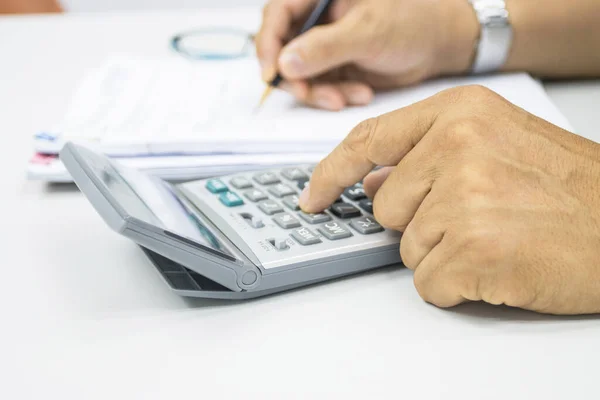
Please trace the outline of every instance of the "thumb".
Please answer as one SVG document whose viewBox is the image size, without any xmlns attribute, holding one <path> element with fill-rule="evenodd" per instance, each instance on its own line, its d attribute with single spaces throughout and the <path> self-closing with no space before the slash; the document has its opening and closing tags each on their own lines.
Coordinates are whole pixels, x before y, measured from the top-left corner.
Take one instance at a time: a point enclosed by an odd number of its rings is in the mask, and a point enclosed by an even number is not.
<svg viewBox="0 0 600 400">
<path fill-rule="evenodd" d="M 363 35 L 358 35 L 359 18 L 356 17 L 357 13 L 349 13 L 337 21 L 330 24 L 315 27 L 291 41 L 282 51 L 279 58 L 279 70 L 286 79 L 307 79 L 323 73 L 352 61 L 363 53 L 365 40 Z"/>
</svg>

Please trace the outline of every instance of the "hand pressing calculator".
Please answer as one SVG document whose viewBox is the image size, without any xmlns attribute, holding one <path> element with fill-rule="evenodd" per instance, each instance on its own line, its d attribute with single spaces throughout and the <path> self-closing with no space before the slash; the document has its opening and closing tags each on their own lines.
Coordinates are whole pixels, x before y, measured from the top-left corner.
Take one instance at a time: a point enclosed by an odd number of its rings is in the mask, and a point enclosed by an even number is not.
<svg viewBox="0 0 600 400">
<path fill-rule="evenodd" d="M 343 195 L 325 213 L 307 214 L 300 211 L 298 204 L 299 193 L 309 181 L 312 166 L 264 170 L 174 184 L 122 166 L 107 157 L 70 142 L 61 151 L 60 157 L 76 184 L 111 228 L 139 245 L 172 289 L 181 296 L 230 299 L 246 299 L 265 295 L 400 262 L 399 249 L 400 233 L 383 229 L 373 218 L 371 201 L 366 198 L 361 183 L 346 189 Z"/>
</svg>

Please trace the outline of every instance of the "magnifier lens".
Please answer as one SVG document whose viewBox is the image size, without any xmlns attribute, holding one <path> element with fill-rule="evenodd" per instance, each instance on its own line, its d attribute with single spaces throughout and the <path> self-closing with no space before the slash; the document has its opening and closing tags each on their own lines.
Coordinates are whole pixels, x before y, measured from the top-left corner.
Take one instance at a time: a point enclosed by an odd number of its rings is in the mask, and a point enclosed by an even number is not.
<svg viewBox="0 0 600 400">
<path fill-rule="evenodd" d="M 240 32 L 213 32 L 207 31 L 203 32 L 191 33 L 180 37 L 178 46 L 181 51 L 193 57 L 204 58 L 230 58 L 244 56 L 249 50 L 249 43 L 250 39 L 247 34 Z"/>
</svg>

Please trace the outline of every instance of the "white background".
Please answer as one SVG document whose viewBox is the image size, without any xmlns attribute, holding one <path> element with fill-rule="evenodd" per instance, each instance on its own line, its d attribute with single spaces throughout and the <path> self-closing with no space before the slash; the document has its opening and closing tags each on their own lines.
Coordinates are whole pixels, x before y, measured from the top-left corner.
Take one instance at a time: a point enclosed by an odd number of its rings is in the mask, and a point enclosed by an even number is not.
<svg viewBox="0 0 600 400">
<path fill-rule="evenodd" d="M 188 9 L 212 7 L 217 7 L 221 8 L 225 7 L 246 6 L 262 6 L 267 0 L 169 0 L 60 0 L 62 5 L 69 11 L 77 12 L 100 11 L 127 10 L 142 10 L 146 9 L 151 10 L 187 8 Z"/>
</svg>

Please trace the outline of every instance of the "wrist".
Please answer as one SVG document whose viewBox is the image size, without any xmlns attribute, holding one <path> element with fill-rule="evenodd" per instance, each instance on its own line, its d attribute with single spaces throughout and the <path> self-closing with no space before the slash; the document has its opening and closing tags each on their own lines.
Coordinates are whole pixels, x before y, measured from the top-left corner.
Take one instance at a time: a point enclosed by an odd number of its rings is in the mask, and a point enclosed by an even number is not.
<svg viewBox="0 0 600 400">
<path fill-rule="evenodd" d="M 440 3 L 440 7 L 444 7 L 442 36 L 438 53 L 439 57 L 437 61 L 439 66 L 438 75 L 460 75 L 469 73 L 475 57 L 477 44 L 480 34 L 480 25 L 477 17 L 472 7 L 467 0 L 445 0 Z"/>
</svg>

